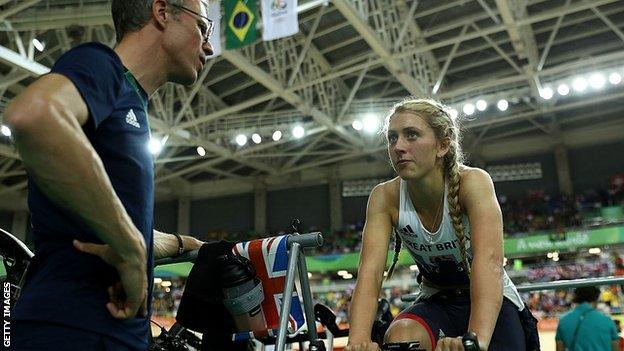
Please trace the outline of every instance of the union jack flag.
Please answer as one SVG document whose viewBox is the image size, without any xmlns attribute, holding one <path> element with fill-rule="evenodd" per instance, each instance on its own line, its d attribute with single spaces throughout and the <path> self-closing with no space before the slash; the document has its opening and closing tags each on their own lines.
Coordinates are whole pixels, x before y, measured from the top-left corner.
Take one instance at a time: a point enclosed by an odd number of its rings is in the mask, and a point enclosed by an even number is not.
<svg viewBox="0 0 624 351">
<path fill-rule="evenodd" d="M 239 243 L 232 249 L 234 253 L 249 259 L 252 263 L 256 270 L 257 277 L 261 280 L 264 294 L 264 300 L 262 303 L 262 308 L 267 325 L 267 330 L 279 329 L 279 314 L 282 304 L 288 265 L 288 258 L 287 241 L 288 235 L 268 238 Z M 305 323 L 305 319 L 300 301 L 295 286 L 291 299 L 291 307 L 290 311 L 288 332 L 292 333 L 296 331 Z"/>
</svg>

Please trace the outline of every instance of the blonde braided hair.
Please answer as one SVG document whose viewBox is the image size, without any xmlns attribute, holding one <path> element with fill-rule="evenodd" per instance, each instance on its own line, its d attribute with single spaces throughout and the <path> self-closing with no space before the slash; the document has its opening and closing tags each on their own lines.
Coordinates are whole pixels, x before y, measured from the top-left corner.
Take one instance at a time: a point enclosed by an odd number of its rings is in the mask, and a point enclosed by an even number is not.
<svg viewBox="0 0 624 351">
<path fill-rule="evenodd" d="M 459 171 L 464 159 L 460 144 L 461 138 L 461 132 L 458 119 L 451 116 L 449 107 L 433 99 L 424 99 L 408 98 L 394 105 L 385 120 L 383 132 L 387 133 L 390 121 L 394 115 L 405 112 L 414 114 L 423 118 L 433 130 L 438 141 L 448 140 L 449 148 L 443 159 L 444 175 L 448 182 L 448 198 L 449 212 L 458 242 L 463 266 L 469 278 L 471 270 L 466 253 L 466 239 L 465 230 L 462 219 L 462 211 L 459 201 L 460 175 Z M 392 272 L 397 261 L 401 243 L 398 233 L 395 232 L 395 253 L 390 272 Z"/>
</svg>

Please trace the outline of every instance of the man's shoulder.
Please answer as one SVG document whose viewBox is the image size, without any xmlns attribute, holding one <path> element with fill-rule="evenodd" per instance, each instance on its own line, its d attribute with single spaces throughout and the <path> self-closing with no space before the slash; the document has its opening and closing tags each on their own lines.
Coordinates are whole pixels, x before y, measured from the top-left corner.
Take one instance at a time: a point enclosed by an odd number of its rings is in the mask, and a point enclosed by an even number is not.
<svg viewBox="0 0 624 351">
<path fill-rule="evenodd" d="M 118 57 L 114 50 L 107 46 L 101 43 L 97 42 L 86 42 L 88 43 L 83 43 L 76 46 L 69 50 L 66 54 L 73 53 L 96 53 L 102 55 L 106 55 L 114 57 L 118 59 Z"/>
<path fill-rule="evenodd" d="M 103 68 L 103 66 L 110 66 L 115 69 L 121 71 L 123 66 L 121 60 L 114 50 L 103 44 L 95 42 L 88 42 L 77 46 L 64 53 L 56 62 L 52 70 L 59 69 L 69 65 L 70 66 L 74 66 L 82 62 L 87 64 L 97 70 Z"/>
<path fill-rule="evenodd" d="M 559 325 L 561 326 L 565 324 L 574 319 L 577 319 L 580 314 L 577 310 L 573 309 L 565 313 L 560 317 L 559 321 Z"/>
</svg>

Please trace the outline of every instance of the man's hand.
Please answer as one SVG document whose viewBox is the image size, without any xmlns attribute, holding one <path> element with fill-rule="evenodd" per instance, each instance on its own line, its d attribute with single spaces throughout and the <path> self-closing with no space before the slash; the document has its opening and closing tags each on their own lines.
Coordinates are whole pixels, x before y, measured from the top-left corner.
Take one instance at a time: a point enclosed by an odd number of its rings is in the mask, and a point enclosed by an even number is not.
<svg viewBox="0 0 624 351">
<path fill-rule="evenodd" d="M 175 235 L 158 231 L 159 230 L 153 230 L 154 236 L 153 244 L 154 252 L 154 258 L 157 259 L 172 257 L 178 253 L 179 243 Z M 191 236 L 181 235 L 184 251 L 185 252 L 198 249 L 205 243 Z"/>
<path fill-rule="evenodd" d="M 107 245 L 100 244 L 86 243 L 74 239 L 73 243 L 76 248 L 81 251 L 98 256 L 111 266 L 115 267 L 121 280 L 113 286 L 109 287 L 108 290 L 110 300 L 106 306 L 113 317 L 119 319 L 127 319 L 135 317 L 139 312 L 142 317 L 147 316 L 147 290 L 148 286 L 146 268 L 147 270 L 147 263 L 146 252 L 144 247 L 128 258 L 124 259 Z"/>
<path fill-rule="evenodd" d="M 200 249 L 204 242 L 193 237 L 189 236 L 182 236 L 183 243 L 185 251 L 189 251 L 193 250 Z"/>
<path fill-rule="evenodd" d="M 349 345 L 345 347 L 345 351 L 380 351 L 380 346 L 376 343 L 371 341 L 371 342 L 358 343 L 354 344 L 349 344 Z"/>
</svg>

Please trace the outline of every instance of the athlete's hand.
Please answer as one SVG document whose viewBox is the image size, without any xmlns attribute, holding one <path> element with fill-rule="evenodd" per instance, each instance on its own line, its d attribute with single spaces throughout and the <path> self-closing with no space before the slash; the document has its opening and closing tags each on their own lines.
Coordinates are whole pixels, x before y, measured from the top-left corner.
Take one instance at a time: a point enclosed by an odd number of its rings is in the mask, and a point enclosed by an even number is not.
<svg viewBox="0 0 624 351">
<path fill-rule="evenodd" d="M 444 337 L 438 341 L 435 351 L 464 351 L 464 348 L 462 342 L 462 338 L 460 337 L 453 338 L 449 337 Z"/>
<path fill-rule="evenodd" d="M 352 344 L 351 343 L 347 346 L 346 346 L 344 350 L 347 351 L 380 351 L 380 346 L 376 343 L 371 341 L 371 342 L 356 343 Z"/>
<path fill-rule="evenodd" d="M 135 317 L 138 314 L 143 317 L 147 316 L 147 290 L 148 286 L 146 268 L 147 270 L 147 259 L 145 247 L 135 250 L 134 255 L 128 255 L 124 259 L 108 245 L 100 244 L 86 243 L 74 240 L 73 244 L 80 251 L 98 256 L 111 266 L 115 267 L 119 275 L 121 281 L 108 288 L 109 297 L 110 299 L 106 306 L 113 317 L 119 319 L 126 319 Z"/>
</svg>

